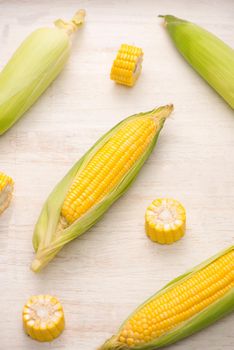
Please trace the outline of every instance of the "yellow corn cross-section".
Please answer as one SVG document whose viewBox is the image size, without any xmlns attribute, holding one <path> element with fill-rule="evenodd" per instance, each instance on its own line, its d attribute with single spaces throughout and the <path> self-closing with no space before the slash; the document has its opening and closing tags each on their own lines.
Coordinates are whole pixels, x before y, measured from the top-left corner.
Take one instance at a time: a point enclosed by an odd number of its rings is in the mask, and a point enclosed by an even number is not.
<svg viewBox="0 0 234 350">
<path fill-rule="evenodd" d="M 137 47 L 124 44 L 122 44 L 119 50 L 116 58 L 113 63 L 110 76 L 112 80 L 116 81 L 117 83 L 129 86 L 133 86 L 135 83 L 142 69 L 143 53 L 142 49 Z"/>
<path fill-rule="evenodd" d="M 0 173 L 0 214 L 9 206 L 12 196 L 13 191 L 14 183 L 11 177 L 1 172 Z"/>
<path fill-rule="evenodd" d="M 31 338 L 41 342 L 46 342 L 51 341 L 56 338 L 61 334 L 64 329 L 65 325 L 64 314 L 62 306 L 58 300 L 58 299 L 49 295 L 39 295 L 37 296 L 32 296 L 24 307 L 23 310 L 23 323 L 25 331 Z"/>
<path fill-rule="evenodd" d="M 185 232 L 186 218 L 186 213 L 184 207 L 177 201 L 171 198 L 159 198 L 161 199 L 154 200 L 151 205 L 147 208 L 145 216 L 145 226 L 147 235 L 154 241 L 163 244 L 170 244 L 178 240 L 183 236 Z"/>
</svg>

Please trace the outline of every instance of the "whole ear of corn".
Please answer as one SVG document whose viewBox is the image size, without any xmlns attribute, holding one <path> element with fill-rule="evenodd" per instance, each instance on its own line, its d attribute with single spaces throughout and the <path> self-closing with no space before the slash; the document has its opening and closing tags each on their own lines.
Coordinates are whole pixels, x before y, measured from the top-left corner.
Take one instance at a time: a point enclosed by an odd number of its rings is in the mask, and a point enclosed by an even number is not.
<svg viewBox="0 0 234 350">
<path fill-rule="evenodd" d="M 55 28 L 42 28 L 35 31 L 27 37 L 11 58 L 0 74 L 0 135 L 9 129 L 33 104 L 59 74 L 68 58 L 71 46 L 71 34 L 83 23 L 85 14 L 83 10 L 79 10 L 70 22 L 64 22 L 61 20 L 55 21 Z"/>
<path fill-rule="evenodd" d="M 192 334 L 211 324 L 222 317 L 234 310 L 234 246 L 232 246 L 194 268 L 194 269 L 175 279 L 134 311 L 121 327 L 118 333 L 105 343 L 99 350 L 128 350 L 132 349 L 143 350 L 153 350 L 171 344 Z"/>
<path fill-rule="evenodd" d="M 13 182 L 12 178 L 1 172 L 0 173 L 0 214 L 8 207 L 11 201 L 12 197 L 13 190 L 14 186 L 14 182 Z"/>
<path fill-rule="evenodd" d="M 33 239 L 33 243 L 36 253 L 36 257 L 31 266 L 33 271 L 38 271 L 44 267 L 59 251 L 63 246 L 74 239 L 79 236 L 91 227 L 105 212 L 111 205 L 116 200 L 125 192 L 132 182 L 155 146 L 159 133 L 167 116 L 171 113 L 173 106 L 169 105 L 152 110 L 147 113 L 141 113 L 127 118 L 117 125 L 102 137 L 73 167 L 63 179 L 56 187 L 47 200 L 43 208 L 40 216 L 35 228 Z"/>
<path fill-rule="evenodd" d="M 170 15 L 161 16 L 159 17 L 164 17 L 167 30 L 177 48 L 184 57 L 199 74 L 215 89 L 232 108 L 234 108 L 234 50 L 214 35 L 200 27 L 192 23 Z"/>
</svg>

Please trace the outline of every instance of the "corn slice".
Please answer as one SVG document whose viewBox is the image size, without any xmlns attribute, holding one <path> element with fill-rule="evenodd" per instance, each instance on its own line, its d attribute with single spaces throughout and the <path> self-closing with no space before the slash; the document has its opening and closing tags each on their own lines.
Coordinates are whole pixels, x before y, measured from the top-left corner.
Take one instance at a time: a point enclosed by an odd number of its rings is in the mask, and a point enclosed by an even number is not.
<svg viewBox="0 0 234 350">
<path fill-rule="evenodd" d="M 185 232 L 186 219 L 186 215 L 184 207 L 177 201 L 171 198 L 161 198 L 163 199 L 158 199 L 152 202 L 152 204 L 147 208 L 145 216 L 145 226 L 147 235 L 150 237 L 152 241 L 157 242 L 161 244 L 170 244 L 182 238 Z"/>
<path fill-rule="evenodd" d="M 111 79 L 120 84 L 128 86 L 133 86 L 140 74 L 142 68 L 143 54 L 142 49 L 137 47 L 124 44 L 122 44 L 119 50 L 116 58 L 113 63 L 110 76 Z"/>
<path fill-rule="evenodd" d="M 117 125 L 101 138 L 73 167 L 59 184 L 58 184 L 45 203 L 40 216 L 36 225 L 33 237 L 33 244 L 36 252 L 36 256 L 31 266 L 33 271 L 40 271 L 59 251 L 63 246 L 74 239 L 79 236 L 91 227 L 106 211 L 111 205 L 115 201 L 127 190 L 137 175 L 144 163 L 151 153 L 156 143 L 157 139 L 166 119 L 173 109 L 173 105 L 169 105 L 158 108 L 146 113 L 141 113 L 127 118 Z"/>
<path fill-rule="evenodd" d="M 211 33 L 193 23 L 187 21 L 170 15 L 160 16 L 164 18 L 166 27 L 170 36 L 177 48 L 183 56 L 189 63 L 213 88 L 233 109 L 234 107 L 234 51 L 233 49 Z"/>
<path fill-rule="evenodd" d="M 55 21 L 55 28 L 41 28 L 35 31 L 26 38 L 0 73 L 0 135 L 7 131 L 33 104 L 54 80 L 63 68 L 69 56 L 71 47 L 71 34 L 77 30 L 79 26 L 83 24 L 85 14 L 84 10 L 80 10 L 75 15 L 71 21 L 67 22 L 61 20 Z"/>
<path fill-rule="evenodd" d="M 11 201 L 14 187 L 14 183 L 12 179 L 12 178 L 1 172 L 0 173 L 0 214 L 8 207 Z"/>
<path fill-rule="evenodd" d="M 143 350 L 153 350 L 171 344 L 192 334 L 209 325 L 234 310 L 234 245 L 199 265 L 190 271 L 172 281 L 161 290 L 135 310 L 123 324 L 116 335 L 109 339 L 99 350 L 128 350 L 132 349 Z"/>
<path fill-rule="evenodd" d="M 28 301 L 24 307 L 23 312 L 22 318 L 25 331 L 31 338 L 41 342 L 47 342 L 51 341 L 59 336 L 63 331 L 65 326 L 65 322 L 63 308 L 58 299 L 52 296 L 48 295 L 39 295 L 37 296 L 32 296 Z"/>
</svg>

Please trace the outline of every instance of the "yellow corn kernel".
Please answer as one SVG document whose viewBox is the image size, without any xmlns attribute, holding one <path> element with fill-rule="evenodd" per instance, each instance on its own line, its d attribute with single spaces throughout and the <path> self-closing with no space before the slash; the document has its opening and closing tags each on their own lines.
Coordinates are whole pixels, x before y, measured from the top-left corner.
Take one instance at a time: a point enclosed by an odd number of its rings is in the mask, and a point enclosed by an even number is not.
<svg viewBox="0 0 234 350">
<path fill-rule="evenodd" d="M 178 240 L 183 236 L 185 232 L 186 220 L 186 213 L 184 207 L 177 201 L 171 198 L 162 198 L 153 201 L 151 205 L 147 208 L 145 216 L 145 224 L 146 232 L 152 241 L 157 242 L 163 244 L 170 244 Z"/>
<path fill-rule="evenodd" d="M 144 117 L 136 119 L 130 120 L 127 125 L 117 131 L 92 158 L 83 170 L 79 172 L 68 192 L 62 207 L 62 215 L 69 225 L 89 210 L 93 206 L 100 201 L 108 193 L 112 190 L 119 181 L 128 171 L 144 152 L 154 136 L 157 126 L 153 118 L 149 117 Z"/>
<path fill-rule="evenodd" d="M 31 338 L 41 342 L 46 342 L 51 341 L 56 338 L 61 334 L 64 329 L 65 325 L 64 314 L 62 306 L 58 300 L 58 299 L 49 295 L 39 295 L 37 296 L 32 296 L 25 305 L 23 309 L 23 323 L 25 331 Z"/>
<path fill-rule="evenodd" d="M 110 76 L 112 80 L 116 81 L 117 83 L 129 86 L 133 86 L 135 83 L 142 69 L 143 53 L 142 49 L 137 47 L 124 44 L 122 44 L 119 50 L 116 58 L 113 63 Z"/>
<path fill-rule="evenodd" d="M 12 178 L 1 172 L 0 173 L 0 214 L 8 207 L 12 198 L 13 189 L 14 185 Z"/>
</svg>

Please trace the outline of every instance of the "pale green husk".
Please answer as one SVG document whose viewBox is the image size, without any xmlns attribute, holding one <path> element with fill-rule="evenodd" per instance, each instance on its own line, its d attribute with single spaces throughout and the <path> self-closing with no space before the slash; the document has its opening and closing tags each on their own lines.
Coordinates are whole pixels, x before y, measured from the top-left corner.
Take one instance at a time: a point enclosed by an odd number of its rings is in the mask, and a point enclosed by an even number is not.
<svg viewBox="0 0 234 350">
<path fill-rule="evenodd" d="M 73 21 L 65 23 L 62 27 L 60 20 L 55 28 L 42 28 L 35 31 L 30 35 L 23 42 L 6 65 L 0 74 L 0 135 L 7 131 L 32 105 L 53 81 L 63 68 L 69 56 L 71 44 L 70 35 L 71 34 L 70 27 L 75 28 Z M 77 28 L 82 23 L 83 19 L 77 24 Z"/>
<path fill-rule="evenodd" d="M 120 328 L 118 334 L 109 339 L 99 350 L 128 350 L 132 349 L 137 350 L 152 350 L 169 345 L 190 335 L 210 325 L 219 319 L 234 311 L 234 288 L 233 288 L 217 301 L 212 304 L 204 310 L 188 320 L 184 322 L 164 335 L 150 342 L 134 347 L 129 347 L 118 342 L 118 335 L 128 320 L 140 309 L 156 297 L 161 295 L 173 287 L 183 282 L 195 273 L 210 264 L 223 255 L 234 249 L 234 245 L 222 251 L 189 271 L 173 280 L 141 305 L 130 315 Z"/>
<path fill-rule="evenodd" d="M 177 48 L 184 57 L 199 74 L 215 89 L 232 108 L 234 108 L 234 50 L 218 38 L 211 33 L 198 26 L 197 25 L 170 15 L 161 16 L 159 17 L 164 17 L 166 26 L 169 33 Z"/>
<path fill-rule="evenodd" d="M 165 119 L 173 109 L 172 105 L 161 107 L 146 113 L 141 113 L 127 118 L 117 125 L 103 136 L 72 168 L 50 195 L 45 204 L 35 228 L 33 239 L 33 243 L 36 253 L 36 257 L 32 264 L 32 271 L 40 271 L 59 251 L 63 246 L 82 234 L 95 224 L 111 205 L 115 201 L 126 191 L 133 181 L 146 160 L 152 151 L 156 143 L 160 131 L 163 126 Z M 98 203 L 71 225 L 64 229 L 61 225 L 60 215 L 62 206 L 68 190 L 77 174 L 89 161 L 92 157 L 116 131 L 131 119 L 142 117 L 152 116 L 158 124 L 158 129 L 153 139 L 141 157 L 128 172 L 111 192 L 107 195 Z"/>
</svg>

